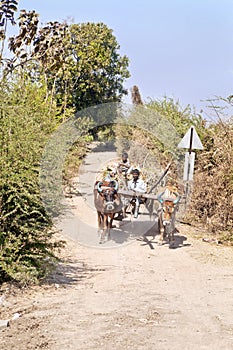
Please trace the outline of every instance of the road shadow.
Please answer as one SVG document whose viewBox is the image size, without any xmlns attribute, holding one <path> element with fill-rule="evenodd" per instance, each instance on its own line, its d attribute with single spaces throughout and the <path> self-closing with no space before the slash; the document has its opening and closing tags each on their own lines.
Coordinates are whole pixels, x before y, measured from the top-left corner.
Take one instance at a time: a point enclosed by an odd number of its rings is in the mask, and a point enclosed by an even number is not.
<svg viewBox="0 0 233 350">
<path fill-rule="evenodd" d="M 154 226 L 154 222 L 146 219 L 144 216 L 142 221 L 142 216 L 139 216 L 141 217 L 137 219 L 133 219 L 129 217 L 120 222 L 118 227 L 111 229 L 110 240 L 117 244 L 121 244 L 129 242 L 138 238 L 144 234 Z"/>
<path fill-rule="evenodd" d="M 57 262 L 54 269 L 48 277 L 48 278 L 41 283 L 41 285 L 73 285 L 79 283 L 79 284 L 85 281 L 85 280 L 93 278 L 96 274 L 101 272 L 106 271 L 107 268 L 99 267 L 90 267 L 85 263 L 78 260 L 64 259 Z"/>
<path fill-rule="evenodd" d="M 152 227 L 145 233 L 140 237 L 137 240 L 144 242 L 140 245 L 148 245 L 150 249 L 155 249 L 155 246 L 162 246 L 167 245 L 169 249 L 175 249 L 189 247 L 192 245 L 189 243 L 184 243 L 187 241 L 187 237 L 182 235 L 180 235 L 178 229 L 174 236 L 174 241 L 171 245 L 167 239 L 162 243 L 159 242 L 160 235 L 158 227 L 158 221 L 156 220 L 153 227 Z"/>
<path fill-rule="evenodd" d="M 115 146 L 113 141 L 108 141 L 110 142 L 106 142 L 100 143 L 93 148 L 92 151 L 93 153 L 100 152 L 115 152 L 117 151 L 116 146 Z"/>
</svg>

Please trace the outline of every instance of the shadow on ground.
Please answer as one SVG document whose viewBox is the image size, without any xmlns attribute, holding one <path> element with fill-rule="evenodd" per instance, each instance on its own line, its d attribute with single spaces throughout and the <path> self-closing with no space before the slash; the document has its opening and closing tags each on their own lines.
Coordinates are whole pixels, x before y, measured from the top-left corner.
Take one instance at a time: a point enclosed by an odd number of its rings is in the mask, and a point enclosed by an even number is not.
<svg viewBox="0 0 233 350">
<path fill-rule="evenodd" d="M 75 261 L 70 259 L 64 261 L 60 261 L 57 265 L 53 272 L 42 284 L 47 284 L 52 285 L 50 284 L 65 285 L 73 285 L 92 278 L 97 274 L 106 270 L 108 267 L 102 268 L 104 267 L 91 267 L 84 263 L 79 261 Z"/>
<path fill-rule="evenodd" d="M 114 142 L 110 141 L 108 142 L 99 143 L 96 147 L 92 149 L 93 154 L 94 153 L 99 152 L 116 152 L 116 145 L 115 147 Z"/>
<path fill-rule="evenodd" d="M 157 220 L 152 228 L 151 228 L 145 233 L 140 237 L 137 239 L 143 242 L 142 245 L 148 245 L 151 249 L 155 249 L 155 246 L 159 244 L 159 239 L 160 233 L 159 235 L 158 225 Z M 166 241 L 158 245 L 167 245 L 169 249 L 175 249 L 192 246 L 191 245 L 190 243 L 184 243 L 187 239 L 187 237 L 176 233 L 174 236 L 175 242 L 171 245 L 170 246 L 168 239 Z"/>
</svg>

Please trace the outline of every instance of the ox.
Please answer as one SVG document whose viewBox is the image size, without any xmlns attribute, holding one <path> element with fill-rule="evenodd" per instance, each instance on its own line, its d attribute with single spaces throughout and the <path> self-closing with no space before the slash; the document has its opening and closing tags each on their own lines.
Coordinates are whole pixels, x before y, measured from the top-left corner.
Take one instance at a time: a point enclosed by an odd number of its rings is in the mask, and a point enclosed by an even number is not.
<svg viewBox="0 0 233 350">
<path fill-rule="evenodd" d="M 110 236 L 110 228 L 112 228 L 112 224 L 115 214 L 122 210 L 122 204 L 119 197 L 117 193 L 118 185 L 116 179 L 111 181 L 102 181 L 96 182 L 94 190 L 94 202 L 98 217 L 98 232 L 100 235 L 100 244 L 104 243 L 105 241 L 109 240 Z"/>
<path fill-rule="evenodd" d="M 180 196 L 176 193 L 176 198 L 172 197 L 166 197 L 162 198 L 162 197 L 164 193 L 163 193 L 158 196 L 158 201 L 160 202 L 161 206 L 158 217 L 158 226 L 160 237 L 161 244 L 167 238 L 168 238 L 169 244 L 169 246 L 174 246 L 174 233 L 176 232 L 175 223 L 175 216 L 177 209 L 177 205 L 180 200 Z"/>
</svg>

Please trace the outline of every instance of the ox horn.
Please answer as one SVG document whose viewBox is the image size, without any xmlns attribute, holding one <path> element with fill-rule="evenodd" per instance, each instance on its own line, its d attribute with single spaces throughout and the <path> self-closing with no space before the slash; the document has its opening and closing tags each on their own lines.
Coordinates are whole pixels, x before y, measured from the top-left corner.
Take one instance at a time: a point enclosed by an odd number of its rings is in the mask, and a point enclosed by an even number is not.
<svg viewBox="0 0 233 350">
<path fill-rule="evenodd" d="M 161 193 L 157 198 L 160 203 L 162 204 L 163 202 L 163 198 L 162 197 L 163 193 Z"/>
<path fill-rule="evenodd" d="M 181 197 L 179 195 L 173 202 L 175 205 L 180 201 Z"/>
<path fill-rule="evenodd" d="M 104 182 L 99 181 L 101 182 L 98 182 L 97 188 L 98 192 L 102 192 L 102 188 L 101 187 L 103 183 Z"/>
<path fill-rule="evenodd" d="M 118 189 L 118 182 L 116 180 L 112 180 L 112 182 L 114 185 L 114 190 L 117 191 Z"/>
</svg>

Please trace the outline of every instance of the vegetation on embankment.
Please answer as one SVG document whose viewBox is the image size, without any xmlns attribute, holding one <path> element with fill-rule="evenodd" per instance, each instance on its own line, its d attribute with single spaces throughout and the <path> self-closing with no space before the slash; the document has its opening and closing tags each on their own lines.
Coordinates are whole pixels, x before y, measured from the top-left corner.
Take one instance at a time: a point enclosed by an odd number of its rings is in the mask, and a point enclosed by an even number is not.
<svg viewBox="0 0 233 350">
<path fill-rule="evenodd" d="M 205 128 L 205 133 L 203 139 L 204 150 L 198 153 L 195 172 L 193 193 L 189 216 L 191 221 L 198 222 L 205 226 L 204 227 L 222 240 L 233 244 L 233 124 L 229 114 L 228 121 L 223 121 L 218 112 L 218 118 L 216 122 L 212 123 Z M 231 101 L 225 101 L 227 107 L 231 107 Z M 230 113 L 230 108 L 227 109 Z"/>
<path fill-rule="evenodd" d="M 63 242 L 54 242 L 53 236 L 54 232 L 51 219 L 46 212 L 41 199 L 39 181 L 40 163 L 44 148 L 52 134 L 60 125 L 82 108 L 102 103 L 119 101 L 126 92 L 123 87 L 124 80 L 129 76 L 128 65 L 128 58 L 119 54 L 119 45 L 111 30 L 104 23 L 71 24 L 55 22 L 50 22 L 41 28 L 38 17 L 35 11 L 20 10 L 18 21 L 16 21 L 19 0 L 2 0 L 0 6 L 0 132 L 1 136 L 0 143 L 0 283 L 5 280 L 13 280 L 25 284 L 37 281 L 45 276 L 54 260 L 54 249 Z M 75 149 L 75 157 L 79 162 L 85 153 L 87 144 L 92 138 L 84 135 Z M 17 23 L 19 32 L 12 38 L 7 38 L 8 28 Z M 86 118 L 79 120 L 79 128 L 87 128 Z M 10 51 L 6 55 L 7 46 Z"/>
</svg>

